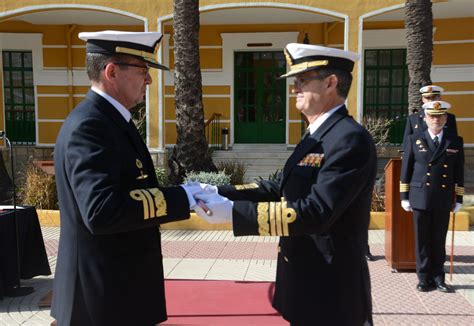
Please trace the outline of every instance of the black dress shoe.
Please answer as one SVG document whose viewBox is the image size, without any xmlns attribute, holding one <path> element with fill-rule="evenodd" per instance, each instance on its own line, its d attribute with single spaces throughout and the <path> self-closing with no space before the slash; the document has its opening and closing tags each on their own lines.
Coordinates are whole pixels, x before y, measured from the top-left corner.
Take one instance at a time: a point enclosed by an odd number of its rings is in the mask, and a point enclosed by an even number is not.
<svg viewBox="0 0 474 326">
<path fill-rule="evenodd" d="M 434 290 L 434 286 L 428 282 L 419 282 L 416 288 L 419 292 L 427 292 L 433 290 Z"/>
<path fill-rule="evenodd" d="M 444 282 L 438 282 L 436 285 L 437 290 L 438 290 L 445 293 L 449 293 L 454 292 L 453 288 L 450 286 L 449 286 Z"/>
</svg>

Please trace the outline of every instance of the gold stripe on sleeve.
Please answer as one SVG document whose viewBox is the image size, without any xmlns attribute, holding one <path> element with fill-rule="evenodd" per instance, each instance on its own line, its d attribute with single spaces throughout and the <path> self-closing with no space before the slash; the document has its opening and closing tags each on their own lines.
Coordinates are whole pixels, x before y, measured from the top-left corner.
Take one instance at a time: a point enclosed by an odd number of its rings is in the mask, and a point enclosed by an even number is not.
<svg viewBox="0 0 474 326">
<path fill-rule="evenodd" d="M 270 235 L 269 228 L 269 222 L 268 224 L 269 218 L 268 213 L 269 207 L 268 202 L 261 202 L 263 203 L 258 203 L 257 208 L 257 219 L 259 227 L 258 232 L 259 230 L 259 235 L 264 236 L 268 236 Z"/>
<path fill-rule="evenodd" d="M 132 190 L 130 193 L 131 198 L 138 201 L 141 201 L 143 205 L 143 216 L 144 220 L 149 219 L 150 215 L 149 210 L 149 206 L 147 198 L 144 194 L 141 189 L 136 189 L 138 190 Z"/>
<path fill-rule="evenodd" d="M 144 220 L 151 218 L 163 216 L 167 215 L 167 204 L 163 193 L 157 188 L 151 188 L 149 189 L 137 189 L 130 191 L 131 198 L 137 201 L 141 201 L 143 205 L 143 216 Z"/>
<path fill-rule="evenodd" d="M 465 195 L 464 194 L 464 187 L 458 186 L 456 183 L 455 187 L 455 191 L 456 195 L 461 196 Z"/>
<path fill-rule="evenodd" d="M 250 183 L 252 184 L 235 185 L 235 189 L 238 190 L 255 189 L 257 189 L 259 187 L 258 184 L 254 183 Z"/>
<path fill-rule="evenodd" d="M 400 182 L 400 192 L 408 192 L 410 188 L 410 185 L 408 183 L 404 183 Z"/>
<path fill-rule="evenodd" d="M 156 214 L 154 200 L 151 195 L 147 190 L 141 189 L 143 190 L 141 190 L 145 197 L 146 197 L 149 207 L 150 216 L 148 217 L 152 218 L 156 217 L 155 212 Z"/>
<path fill-rule="evenodd" d="M 277 206 L 279 210 L 278 218 L 276 218 L 276 223 L 277 231 L 275 235 L 281 236 L 282 235 L 283 235 L 282 223 L 281 214 L 281 202 L 280 204 L 279 202 Z M 274 202 L 273 204 L 275 205 L 276 203 Z"/>
<path fill-rule="evenodd" d="M 277 228 L 275 216 L 276 212 L 275 207 L 275 203 L 273 202 L 269 202 L 269 213 L 270 231 L 270 235 L 275 236 L 273 235 L 277 235 Z"/>
<path fill-rule="evenodd" d="M 277 202 L 276 205 L 276 210 L 275 208 L 276 214 L 276 218 L 277 230 L 279 230 L 278 236 L 279 235 L 283 235 L 282 215 L 281 203 L 282 202 Z"/>
<path fill-rule="evenodd" d="M 155 208 L 156 216 L 158 217 L 167 215 L 167 205 L 163 192 L 162 192 L 157 188 L 152 188 L 150 189 L 149 190 L 152 195 L 153 195 L 154 199 Z"/>
<path fill-rule="evenodd" d="M 288 224 L 293 223 L 296 219 L 297 215 L 295 210 L 294 209 L 290 207 L 289 209 L 287 206 L 287 201 L 286 201 L 283 196 L 281 200 L 282 210 L 282 216 L 283 232 L 283 236 L 289 236 L 289 229 Z"/>
</svg>

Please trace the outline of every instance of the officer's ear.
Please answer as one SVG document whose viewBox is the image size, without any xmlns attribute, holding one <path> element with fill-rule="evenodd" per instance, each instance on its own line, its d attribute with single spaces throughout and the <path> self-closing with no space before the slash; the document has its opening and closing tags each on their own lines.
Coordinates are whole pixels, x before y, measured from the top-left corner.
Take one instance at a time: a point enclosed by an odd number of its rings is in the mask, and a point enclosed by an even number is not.
<svg viewBox="0 0 474 326">
<path fill-rule="evenodd" d="M 331 75 L 325 78 L 326 86 L 326 88 L 329 90 L 336 90 L 337 88 L 338 83 L 338 79 L 336 75 L 334 74 Z"/>
<path fill-rule="evenodd" d="M 104 71 L 104 78 L 109 81 L 116 78 L 117 73 L 116 68 L 117 70 L 117 66 L 116 65 L 112 63 L 109 63 L 105 66 Z"/>
</svg>

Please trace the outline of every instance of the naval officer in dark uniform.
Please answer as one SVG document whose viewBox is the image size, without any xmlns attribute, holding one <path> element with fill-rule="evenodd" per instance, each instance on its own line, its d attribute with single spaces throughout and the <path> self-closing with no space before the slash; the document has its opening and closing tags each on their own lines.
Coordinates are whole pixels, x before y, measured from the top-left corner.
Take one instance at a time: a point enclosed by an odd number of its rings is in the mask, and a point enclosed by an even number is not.
<svg viewBox="0 0 474 326">
<path fill-rule="evenodd" d="M 425 119 L 428 129 L 423 132 L 409 135 L 404 146 L 400 185 L 401 205 L 407 211 L 413 211 L 416 247 L 416 269 L 419 282 L 417 286 L 418 291 L 425 292 L 436 288 L 443 292 L 451 292 L 452 288 L 445 283 L 445 275 L 443 267 L 445 260 L 445 244 L 449 221 L 450 211 L 457 212 L 461 207 L 464 190 L 463 185 L 464 174 L 463 169 L 464 161 L 463 142 L 462 138 L 446 131 L 444 127 L 448 119 L 447 112 L 450 106 L 446 101 L 434 101 L 423 104 Z"/>
<path fill-rule="evenodd" d="M 406 125 L 404 131 L 403 144 L 408 136 L 414 133 L 423 132 L 427 129 L 427 125 L 425 119 L 424 109 L 422 109 L 417 112 L 413 113 L 407 117 Z M 442 87 L 434 85 L 428 85 L 420 88 L 420 92 L 422 99 L 423 104 L 433 101 L 437 101 L 441 100 L 441 95 L 444 90 Z M 445 131 L 453 134 L 458 135 L 457 129 L 456 118 L 454 114 L 447 112 L 447 121 L 444 128 Z"/>
<path fill-rule="evenodd" d="M 85 99 L 67 117 L 58 136 L 55 148 L 55 171 L 60 210 L 61 227 L 51 315 L 55 317 L 59 326 L 74 325 L 84 326 L 123 325 L 151 326 L 167 319 L 166 313 L 162 259 L 159 224 L 189 218 L 190 208 L 195 204 L 191 191 L 182 187 L 159 188 L 150 154 L 131 119 L 130 109 L 144 100 L 147 86 L 152 82 L 149 72 L 149 68 L 168 69 L 156 62 L 156 54 L 162 35 L 158 33 L 146 33 L 105 31 L 90 33 L 80 33 L 79 38 L 86 41 L 87 71 L 92 86 Z"/>
<path fill-rule="evenodd" d="M 276 282 L 273 305 L 291 325 L 372 325 L 372 309 L 370 279 L 366 258 L 370 212 L 371 196 L 376 174 L 376 153 L 373 141 L 368 132 L 349 115 L 344 103 L 347 97 L 352 80 L 351 72 L 358 55 L 352 52 L 312 45 L 294 43 L 286 45 L 285 54 L 290 70 L 283 78 L 295 77 L 294 90 L 296 97 L 296 108 L 310 121 L 308 132 L 297 146 L 285 165 L 279 181 L 262 181 L 258 184 L 218 187 L 218 194 L 195 195 L 204 201 L 215 215 L 225 216 L 233 222 L 234 235 L 280 236 Z M 197 213 L 207 219 L 213 219 L 198 208 Z"/>
</svg>

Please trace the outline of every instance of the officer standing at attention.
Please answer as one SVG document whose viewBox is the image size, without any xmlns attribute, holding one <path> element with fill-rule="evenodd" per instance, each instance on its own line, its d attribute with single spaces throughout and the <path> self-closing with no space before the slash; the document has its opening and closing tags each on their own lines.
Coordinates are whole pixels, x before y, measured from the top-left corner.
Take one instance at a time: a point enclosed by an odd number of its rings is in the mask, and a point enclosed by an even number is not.
<svg viewBox="0 0 474 326">
<path fill-rule="evenodd" d="M 416 247 L 416 270 L 419 281 L 416 289 L 421 292 L 429 291 L 437 288 L 440 292 L 452 292 L 452 288 L 445 283 L 445 275 L 443 267 L 445 260 L 445 244 L 449 221 L 450 211 L 457 212 L 461 207 L 464 190 L 463 186 L 464 174 L 463 169 L 464 161 L 463 142 L 462 138 L 446 131 L 445 126 L 448 118 L 447 111 L 450 107 L 449 103 L 442 101 L 434 101 L 423 104 L 425 119 L 428 129 L 423 132 L 409 135 L 404 145 L 404 153 L 402 165 L 400 185 L 401 205 L 405 211 L 413 211 Z"/>
<path fill-rule="evenodd" d="M 195 211 L 209 222 L 218 217 L 232 219 L 234 235 L 280 236 L 275 293 L 272 304 L 291 325 L 372 325 L 372 305 L 369 273 L 366 258 L 371 199 L 376 173 L 376 150 L 372 139 L 368 132 L 350 116 L 344 104 L 351 85 L 354 62 L 360 58 L 357 53 L 313 45 L 292 43 L 287 45 L 284 51 L 290 71 L 281 78 L 295 77 L 293 93 L 296 97 L 296 108 L 309 120 L 309 132 L 301 141 L 287 161 L 278 181 L 262 181 L 258 184 L 218 187 L 218 194 L 198 194 L 194 196 L 204 201 L 214 215 L 208 216 L 198 207 Z"/>
<path fill-rule="evenodd" d="M 422 109 L 408 116 L 404 132 L 403 144 L 409 135 L 418 132 L 423 132 L 427 129 L 427 125 L 425 121 L 425 117 L 424 110 Z M 444 90 L 442 87 L 434 85 L 429 85 L 421 88 L 420 91 L 422 98 L 423 104 L 433 101 L 437 101 L 441 100 L 441 95 Z M 458 135 L 455 115 L 447 112 L 447 121 L 444 130 L 448 132 L 453 134 Z"/>
<path fill-rule="evenodd" d="M 189 212 L 195 203 L 190 190 L 183 187 L 159 188 L 150 154 L 131 119 L 130 109 L 144 100 L 147 87 L 152 82 L 149 72 L 150 68 L 167 69 L 156 61 L 156 54 L 162 35 L 158 33 L 105 31 L 79 34 L 79 38 L 86 41 L 86 68 L 92 86 L 85 99 L 69 114 L 60 131 L 55 148 L 55 171 L 60 210 L 61 227 L 51 315 L 56 318 L 58 325 L 128 325 L 147 326 L 154 325 L 167 319 L 166 313 L 162 259 L 159 224 L 189 218 Z"/>
</svg>

